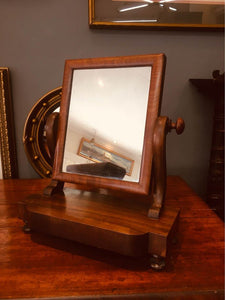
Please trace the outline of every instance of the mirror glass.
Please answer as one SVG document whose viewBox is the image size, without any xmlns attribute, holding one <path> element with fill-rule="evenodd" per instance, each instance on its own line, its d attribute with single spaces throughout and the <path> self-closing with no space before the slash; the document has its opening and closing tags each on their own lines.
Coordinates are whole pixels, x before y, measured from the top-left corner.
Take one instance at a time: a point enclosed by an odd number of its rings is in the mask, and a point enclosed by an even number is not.
<svg viewBox="0 0 225 300">
<path fill-rule="evenodd" d="M 119 179 L 124 181 L 139 182 L 145 130 L 146 116 L 148 104 L 152 66 L 137 66 L 135 67 L 125 67 L 86 69 L 77 69 L 73 70 L 69 111 L 62 168 L 62 172 L 81 174 Z"/>
</svg>

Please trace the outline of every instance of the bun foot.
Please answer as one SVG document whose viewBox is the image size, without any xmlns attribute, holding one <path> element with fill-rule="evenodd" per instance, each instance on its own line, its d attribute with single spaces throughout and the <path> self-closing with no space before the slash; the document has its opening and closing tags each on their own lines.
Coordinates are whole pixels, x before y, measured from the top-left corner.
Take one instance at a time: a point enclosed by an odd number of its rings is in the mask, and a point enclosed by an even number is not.
<svg viewBox="0 0 225 300">
<path fill-rule="evenodd" d="M 157 255 L 153 255 L 150 259 L 150 266 L 153 270 L 158 271 L 160 271 L 164 269 L 166 264 L 165 263 L 165 258 L 161 257 Z"/>
<path fill-rule="evenodd" d="M 25 222 L 24 226 L 23 227 L 23 232 L 27 234 L 31 233 L 31 228 L 27 225 L 29 224 Z"/>
</svg>

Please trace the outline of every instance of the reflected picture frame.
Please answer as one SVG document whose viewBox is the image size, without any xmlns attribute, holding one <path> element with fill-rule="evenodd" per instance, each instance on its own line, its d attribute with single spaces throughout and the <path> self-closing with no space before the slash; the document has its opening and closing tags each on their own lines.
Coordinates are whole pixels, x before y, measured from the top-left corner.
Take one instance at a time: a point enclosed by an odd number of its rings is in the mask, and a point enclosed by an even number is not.
<svg viewBox="0 0 225 300">
<path fill-rule="evenodd" d="M 126 170 L 126 175 L 131 176 L 134 164 L 134 160 L 131 159 L 121 154 L 111 150 L 104 146 L 96 143 L 94 141 L 86 139 L 87 138 L 82 138 L 79 147 L 78 151 L 78 155 L 91 161 L 99 163 L 100 162 L 109 162 L 114 163 L 118 165 Z"/>
<path fill-rule="evenodd" d="M 105 28 L 150 29 L 178 29 L 187 30 L 196 29 L 201 30 L 224 31 L 224 12 L 225 0 L 123 0 L 89 0 L 89 24 L 90 28 Z M 151 18 L 146 17 L 146 9 L 151 9 Z"/>
<path fill-rule="evenodd" d="M 15 137 L 14 120 L 12 99 L 11 92 L 10 77 L 10 73 L 9 68 L 5 67 L 0 67 L 0 147 L 1 169 L 1 178 L 4 179 L 18 178 L 18 168 L 17 161 L 16 144 Z"/>
</svg>

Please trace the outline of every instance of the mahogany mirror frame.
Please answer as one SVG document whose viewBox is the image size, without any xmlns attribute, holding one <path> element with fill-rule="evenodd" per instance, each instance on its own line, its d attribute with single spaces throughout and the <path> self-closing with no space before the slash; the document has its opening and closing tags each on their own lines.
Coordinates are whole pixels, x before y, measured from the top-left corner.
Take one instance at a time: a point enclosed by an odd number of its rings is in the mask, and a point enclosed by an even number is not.
<svg viewBox="0 0 225 300">
<path fill-rule="evenodd" d="M 153 54 L 151 55 L 142 55 L 115 57 L 93 58 L 86 59 L 66 60 L 65 64 L 60 112 L 59 121 L 58 135 L 56 147 L 52 177 L 53 181 L 62 183 L 66 182 L 80 184 L 89 188 L 99 188 L 122 191 L 132 193 L 136 193 L 145 195 L 149 194 L 152 167 L 153 151 L 153 137 L 154 127 L 156 120 L 159 115 L 162 93 L 165 68 L 166 58 L 164 54 Z M 133 182 L 88 175 L 66 173 L 62 171 L 63 160 L 65 144 L 67 124 L 68 119 L 73 75 L 73 70 L 83 69 L 133 67 L 142 67 L 145 66 L 151 66 L 151 77 L 147 110 L 142 159 L 140 173 L 139 182 Z"/>
</svg>

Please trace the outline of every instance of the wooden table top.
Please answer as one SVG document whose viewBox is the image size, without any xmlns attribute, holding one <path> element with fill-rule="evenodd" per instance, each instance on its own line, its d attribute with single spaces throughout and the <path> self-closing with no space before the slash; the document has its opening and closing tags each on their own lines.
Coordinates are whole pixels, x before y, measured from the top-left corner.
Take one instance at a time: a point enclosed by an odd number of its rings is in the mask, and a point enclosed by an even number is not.
<svg viewBox="0 0 225 300">
<path fill-rule="evenodd" d="M 45 179 L 0 180 L 0 299 L 11 299 L 26 298 L 69 299 L 125 299 L 129 298 L 136 299 L 224 299 L 224 224 L 219 218 L 188 186 L 180 177 L 168 177 L 168 184 L 166 201 L 167 205 L 181 208 L 178 238 L 178 243 L 172 246 L 170 253 L 170 259 L 164 271 L 159 272 L 149 269 L 145 260 L 141 261 L 76 243 L 36 233 L 26 234 L 22 231 L 23 223 L 17 216 L 18 212 L 17 203 L 30 194 L 40 192 L 50 181 Z"/>
</svg>

